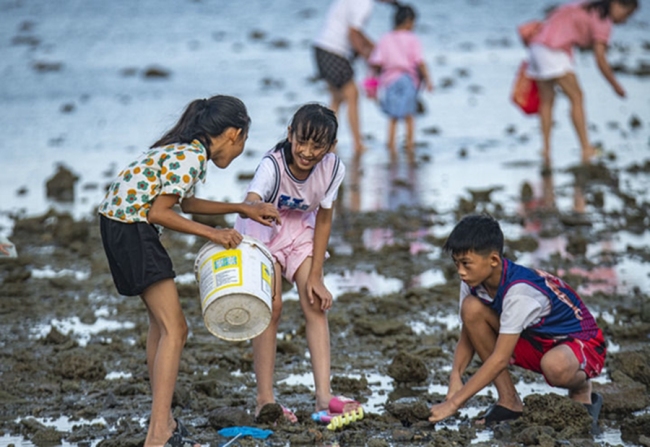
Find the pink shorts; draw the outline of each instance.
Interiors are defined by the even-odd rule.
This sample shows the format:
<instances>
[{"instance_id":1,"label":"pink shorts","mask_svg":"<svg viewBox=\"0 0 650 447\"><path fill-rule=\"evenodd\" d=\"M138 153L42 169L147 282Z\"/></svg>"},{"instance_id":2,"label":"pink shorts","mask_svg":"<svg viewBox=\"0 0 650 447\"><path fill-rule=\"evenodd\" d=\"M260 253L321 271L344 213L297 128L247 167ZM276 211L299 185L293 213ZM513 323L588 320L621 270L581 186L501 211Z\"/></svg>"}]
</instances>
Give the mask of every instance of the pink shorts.
<instances>
[{"instance_id":1,"label":"pink shorts","mask_svg":"<svg viewBox=\"0 0 650 447\"><path fill-rule=\"evenodd\" d=\"M518 341L511 359L510 363L542 374L540 363L542 358L550 349L563 344L571 348L580 363L580 369L584 371L590 379L599 375L604 365L606 354L606 344L602 332L599 328L597 334L592 338L588 340L582 340L574 338L559 340L550 339L528 334L524 332Z\"/></svg>"},{"instance_id":2,"label":"pink shorts","mask_svg":"<svg viewBox=\"0 0 650 447\"><path fill-rule=\"evenodd\" d=\"M293 283L295 274L304 261L313 254L313 244L314 232L313 228L304 228L288 245L283 242L282 238L275 238L268 243L268 247L274 258L280 265L282 269L282 274L288 281Z\"/></svg>"},{"instance_id":3,"label":"pink shorts","mask_svg":"<svg viewBox=\"0 0 650 447\"><path fill-rule=\"evenodd\" d=\"M275 261L279 263L282 269L282 275L289 281L293 283L295 274L304 261L313 254L313 246L314 232L313 223L306 219L283 216L282 225L274 225L270 227L266 227L250 219L237 218L235 229L241 233L255 238L264 243L271 253Z\"/></svg>"}]
</instances>

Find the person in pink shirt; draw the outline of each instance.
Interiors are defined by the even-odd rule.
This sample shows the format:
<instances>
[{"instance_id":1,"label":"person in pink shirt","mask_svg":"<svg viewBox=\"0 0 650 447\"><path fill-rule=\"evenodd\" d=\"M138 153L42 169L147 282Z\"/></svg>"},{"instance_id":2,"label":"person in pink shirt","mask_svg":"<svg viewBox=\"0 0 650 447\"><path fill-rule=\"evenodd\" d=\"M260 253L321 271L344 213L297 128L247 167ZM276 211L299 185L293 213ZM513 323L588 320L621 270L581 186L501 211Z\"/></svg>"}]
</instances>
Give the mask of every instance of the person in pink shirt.
<instances>
[{"instance_id":1,"label":"person in pink shirt","mask_svg":"<svg viewBox=\"0 0 650 447\"><path fill-rule=\"evenodd\" d=\"M406 151L409 163L414 164L415 160L414 139L414 118L417 108L417 92L422 81L428 91L433 91L433 85L424 61L421 43L413 31L416 15L412 7L406 5L396 4L396 10L394 18L394 29L381 38L374 49L369 59L369 65L379 71L380 103L382 110L389 116L389 125L387 143L392 163L397 161L396 137L397 125L400 120L404 120L406 127Z\"/></svg>"},{"instance_id":2,"label":"person in pink shirt","mask_svg":"<svg viewBox=\"0 0 650 447\"><path fill-rule=\"evenodd\" d=\"M610 39L612 24L622 24L638 8L638 0L598 0L594 1L567 4L556 8L544 22L540 30L530 41L529 50L530 61L527 73L537 81L540 97L540 107L539 111L543 140L543 156L545 165L550 165L550 138L552 123L552 112L555 96L555 85L559 86L569 99L571 106L571 118L580 142L582 161L589 162L595 152L588 139L583 101L583 94L575 74L573 54L573 47L592 48L600 71L619 97L625 97L625 91L615 77L606 57L606 51Z\"/></svg>"}]
</instances>

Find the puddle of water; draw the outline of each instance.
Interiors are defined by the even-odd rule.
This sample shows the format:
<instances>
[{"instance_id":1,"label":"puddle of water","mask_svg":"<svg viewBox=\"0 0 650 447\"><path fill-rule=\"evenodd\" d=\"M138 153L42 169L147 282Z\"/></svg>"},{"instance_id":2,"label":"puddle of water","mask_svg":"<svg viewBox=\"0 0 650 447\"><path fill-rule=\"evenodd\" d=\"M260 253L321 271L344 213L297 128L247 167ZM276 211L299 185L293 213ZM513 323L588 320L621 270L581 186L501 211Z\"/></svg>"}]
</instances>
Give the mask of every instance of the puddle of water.
<instances>
[{"instance_id":1,"label":"puddle of water","mask_svg":"<svg viewBox=\"0 0 650 447\"><path fill-rule=\"evenodd\" d=\"M66 276L72 276L75 280L79 281L83 281L87 280L90 276L90 272L79 271L79 270L64 269L57 271L52 268L48 266L42 269L34 269L30 272L33 277L42 279L45 278L58 278Z\"/></svg>"},{"instance_id":2,"label":"puddle of water","mask_svg":"<svg viewBox=\"0 0 650 447\"><path fill-rule=\"evenodd\" d=\"M92 336L103 332L107 332L134 328L135 324L131 322L121 322L107 319L102 316L98 316L95 322L91 324L82 323L79 317L74 316L66 319L54 319L48 324L36 325L32 330L32 338L37 339L45 337L53 327L63 334L69 335L75 339L81 347L85 347ZM106 342L110 343L111 339L107 336Z\"/></svg>"}]
</instances>

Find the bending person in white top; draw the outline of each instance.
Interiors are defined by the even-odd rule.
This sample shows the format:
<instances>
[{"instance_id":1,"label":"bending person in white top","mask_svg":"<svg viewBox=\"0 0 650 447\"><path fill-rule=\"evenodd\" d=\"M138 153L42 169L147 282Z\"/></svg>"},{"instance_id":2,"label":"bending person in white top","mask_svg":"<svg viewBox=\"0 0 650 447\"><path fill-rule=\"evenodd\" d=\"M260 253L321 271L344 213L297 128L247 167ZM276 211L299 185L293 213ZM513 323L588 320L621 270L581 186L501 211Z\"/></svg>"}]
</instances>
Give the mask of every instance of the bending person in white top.
<instances>
[{"instance_id":1,"label":"bending person in white top","mask_svg":"<svg viewBox=\"0 0 650 447\"><path fill-rule=\"evenodd\" d=\"M355 155L360 156L365 150L361 136L358 103L359 94L354 80L354 71L351 63L358 54L367 60L371 53L374 45L362 30L371 14L373 6L373 0L334 0L328 11L325 23L314 42L316 63L318 68L319 76L327 82L331 97L330 107L337 114L342 103L346 103L348 108L348 118L353 140ZM392 0L379 0L387 3Z\"/></svg>"}]
</instances>

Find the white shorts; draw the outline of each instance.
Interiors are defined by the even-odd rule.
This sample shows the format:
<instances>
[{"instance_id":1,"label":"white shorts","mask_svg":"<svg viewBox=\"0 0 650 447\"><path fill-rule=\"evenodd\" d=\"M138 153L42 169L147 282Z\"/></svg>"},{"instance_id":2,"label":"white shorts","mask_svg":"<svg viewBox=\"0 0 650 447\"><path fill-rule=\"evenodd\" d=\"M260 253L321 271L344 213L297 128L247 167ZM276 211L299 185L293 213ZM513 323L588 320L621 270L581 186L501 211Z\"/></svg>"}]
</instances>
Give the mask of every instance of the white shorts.
<instances>
[{"instance_id":1,"label":"white shorts","mask_svg":"<svg viewBox=\"0 0 650 447\"><path fill-rule=\"evenodd\" d=\"M527 74L534 79L539 80L549 80L558 78L568 73L573 73L575 70L574 62L571 56L563 50L552 49L540 44L532 44L529 48L529 62Z\"/></svg>"}]
</instances>

